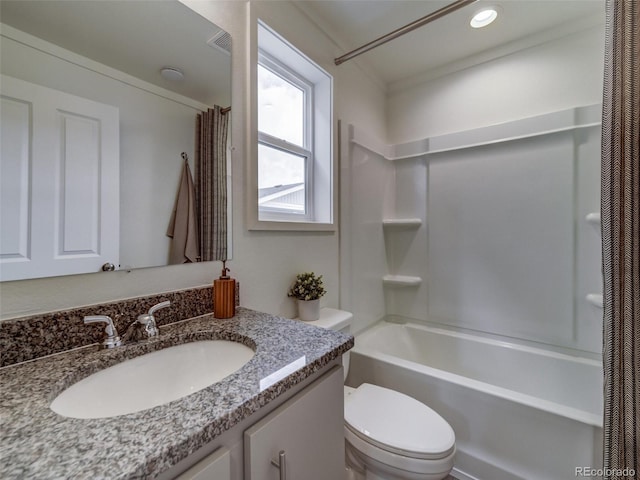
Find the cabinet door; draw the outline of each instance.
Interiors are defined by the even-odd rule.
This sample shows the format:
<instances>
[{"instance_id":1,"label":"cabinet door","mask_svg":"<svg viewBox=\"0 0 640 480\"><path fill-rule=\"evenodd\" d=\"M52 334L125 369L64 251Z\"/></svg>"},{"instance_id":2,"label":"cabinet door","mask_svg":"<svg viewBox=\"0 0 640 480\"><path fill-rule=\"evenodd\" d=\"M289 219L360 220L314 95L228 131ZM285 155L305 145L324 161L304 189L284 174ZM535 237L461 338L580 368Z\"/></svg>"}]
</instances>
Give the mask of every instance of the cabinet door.
<instances>
[{"instance_id":1,"label":"cabinet door","mask_svg":"<svg viewBox=\"0 0 640 480\"><path fill-rule=\"evenodd\" d=\"M174 480L231 480L231 466L230 453L227 448L221 447L181 474Z\"/></svg>"},{"instance_id":2,"label":"cabinet door","mask_svg":"<svg viewBox=\"0 0 640 480\"><path fill-rule=\"evenodd\" d=\"M280 468L271 462L279 463L279 452L283 452L287 480L344 480L345 474L343 418L344 413L343 373L341 366L335 368L246 431L244 435L245 461L245 480L280 480Z\"/></svg>"}]
</instances>

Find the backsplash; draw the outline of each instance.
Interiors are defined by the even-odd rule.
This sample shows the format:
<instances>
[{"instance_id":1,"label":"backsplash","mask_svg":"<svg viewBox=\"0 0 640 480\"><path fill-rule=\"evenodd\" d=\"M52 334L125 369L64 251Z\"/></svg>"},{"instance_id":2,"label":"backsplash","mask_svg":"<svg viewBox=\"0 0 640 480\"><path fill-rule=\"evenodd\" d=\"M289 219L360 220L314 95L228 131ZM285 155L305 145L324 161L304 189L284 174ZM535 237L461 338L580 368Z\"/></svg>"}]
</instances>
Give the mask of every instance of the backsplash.
<instances>
[{"instance_id":1,"label":"backsplash","mask_svg":"<svg viewBox=\"0 0 640 480\"><path fill-rule=\"evenodd\" d=\"M7 320L0 322L0 367L2 367L56 353L101 342L104 336L104 325L95 324L85 325L82 317L89 315L106 315L111 317L120 335L124 335L131 323L135 321L138 315L145 313L154 305L167 300L171 301L171 306L160 310L154 314L158 326L160 326L213 312L212 286L203 287L148 296L66 310ZM238 303L238 294L235 301Z\"/></svg>"}]
</instances>

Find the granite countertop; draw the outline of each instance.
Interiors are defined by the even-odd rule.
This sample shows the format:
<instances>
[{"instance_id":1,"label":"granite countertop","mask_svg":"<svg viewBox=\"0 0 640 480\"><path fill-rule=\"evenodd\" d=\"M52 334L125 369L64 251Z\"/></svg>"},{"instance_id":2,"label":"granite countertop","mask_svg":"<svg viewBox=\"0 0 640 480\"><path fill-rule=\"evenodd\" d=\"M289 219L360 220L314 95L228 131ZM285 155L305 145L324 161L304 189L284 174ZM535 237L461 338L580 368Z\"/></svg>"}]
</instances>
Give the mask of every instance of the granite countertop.
<instances>
[{"instance_id":1,"label":"granite countertop","mask_svg":"<svg viewBox=\"0 0 640 480\"><path fill-rule=\"evenodd\" d=\"M321 329L302 323L239 307L233 319L219 320L207 315L161 327L159 337L107 351L94 345L6 367L0 369L0 477L4 479L45 478L89 478L122 479L154 477L197 450L312 374L352 347L354 338L342 333ZM237 372L200 391L170 403L132 414L100 419L78 419L63 417L50 410L49 403L63 390L80 379L109 366L154 350L181 343L210 339L227 339L241 342L255 350L255 356ZM260 390L259 381L303 356L307 364L264 390Z\"/></svg>"}]
</instances>

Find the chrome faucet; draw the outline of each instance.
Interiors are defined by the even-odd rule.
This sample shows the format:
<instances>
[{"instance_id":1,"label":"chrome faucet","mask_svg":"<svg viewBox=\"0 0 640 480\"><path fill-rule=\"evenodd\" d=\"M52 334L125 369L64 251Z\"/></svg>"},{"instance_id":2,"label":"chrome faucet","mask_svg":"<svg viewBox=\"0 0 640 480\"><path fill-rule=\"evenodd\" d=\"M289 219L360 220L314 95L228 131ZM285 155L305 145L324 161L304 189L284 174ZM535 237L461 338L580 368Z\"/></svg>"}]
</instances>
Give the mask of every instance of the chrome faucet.
<instances>
[{"instance_id":1,"label":"chrome faucet","mask_svg":"<svg viewBox=\"0 0 640 480\"><path fill-rule=\"evenodd\" d=\"M84 324L97 323L106 323L105 329L106 337L102 344L104 348L112 348L120 346L122 343L120 338L111 318L108 316L99 315L97 316L84 316Z\"/></svg>"},{"instance_id":2,"label":"chrome faucet","mask_svg":"<svg viewBox=\"0 0 640 480\"><path fill-rule=\"evenodd\" d=\"M169 306L171 302L169 301L165 301L151 307L147 314L143 314L138 316L136 322L145 326L145 330L148 337L152 337L157 336L159 332L155 320L154 313L158 310Z\"/></svg>"}]
</instances>

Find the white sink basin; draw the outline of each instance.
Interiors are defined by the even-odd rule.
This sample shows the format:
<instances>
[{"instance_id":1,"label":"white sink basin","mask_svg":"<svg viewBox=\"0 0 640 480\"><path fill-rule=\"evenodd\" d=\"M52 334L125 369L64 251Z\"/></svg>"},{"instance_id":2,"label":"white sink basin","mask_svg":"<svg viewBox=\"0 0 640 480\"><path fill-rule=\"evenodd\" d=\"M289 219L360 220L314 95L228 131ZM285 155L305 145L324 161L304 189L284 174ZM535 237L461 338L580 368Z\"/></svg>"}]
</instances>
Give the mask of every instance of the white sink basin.
<instances>
[{"instance_id":1,"label":"white sink basin","mask_svg":"<svg viewBox=\"0 0 640 480\"><path fill-rule=\"evenodd\" d=\"M49 407L55 412L66 417L79 418L103 418L132 413L168 403L199 391L237 371L251 359L255 353L251 348L236 342L220 340L212 340L187 343L152 352L123 362L93 374L72 385L55 398Z\"/></svg>"}]
</instances>

